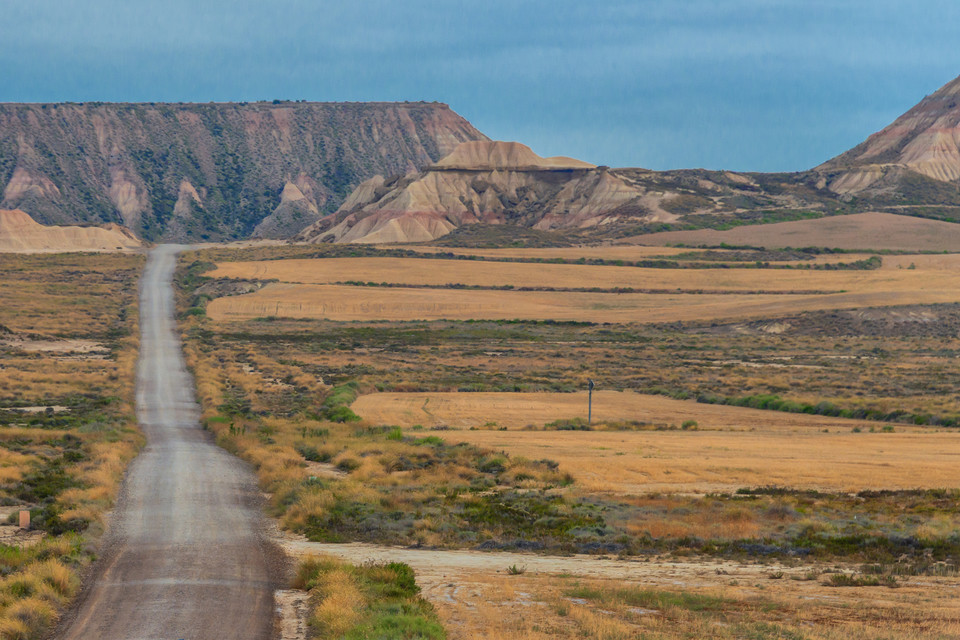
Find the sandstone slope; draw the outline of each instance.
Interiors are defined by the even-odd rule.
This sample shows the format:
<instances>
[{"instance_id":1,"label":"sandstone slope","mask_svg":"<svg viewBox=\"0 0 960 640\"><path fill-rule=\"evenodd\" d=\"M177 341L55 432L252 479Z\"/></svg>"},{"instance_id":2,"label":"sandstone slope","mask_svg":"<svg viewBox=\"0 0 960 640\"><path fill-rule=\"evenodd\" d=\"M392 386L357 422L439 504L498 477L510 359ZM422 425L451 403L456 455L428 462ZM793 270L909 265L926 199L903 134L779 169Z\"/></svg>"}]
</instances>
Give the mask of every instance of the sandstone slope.
<instances>
[{"instance_id":1,"label":"sandstone slope","mask_svg":"<svg viewBox=\"0 0 960 640\"><path fill-rule=\"evenodd\" d=\"M902 181L922 177L941 182L955 182L960 179L960 78L956 78L922 100L884 129L872 135L862 143L816 168L830 189L839 194L854 194L871 191L880 193L902 191Z\"/></svg>"},{"instance_id":2,"label":"sandstone slope","mask_svg":"<svg viewBox=\"0 0 960 640\"><path fill-rule=\"evenodd\" d=\"M335 210L358 184L376 174L399 175L430 164L451 152L461 142L487 138L443 103L317 103L276 101L272 102L199 104L125 103L0 104L0 208L24 210L42 224L122 223L149 240L226 240L250 237L286 237Z\"/></svg>"},{"instance_id":3,"label":"sandstone slope","mask_svg":"<svg viewBox=\"0 0 960 640\"><path fill-rule=\"evenodd\" d=\"M22 210L0 210L0 252L26 253L81 252L92 252L140 249L144 244L128 229L114 223L98 227L60 226L45 226L38 223Z\"/></svg>"},{"instance_id":4,"label":"sandstone slope","mask_svg":"<svg viewBox=\"0 0 960 640\"><path fill-rule=\"evenodd\" d=\"M446 234L460 226L473 223L508 224L546 230L561 227L583 228L603 224L619 215L617 209L644 196L644 190L604 168L568 158L541 158L526 146L513 142L466 142L457 147L451 154L418 173L388 180L379 175L364 183L348 198L337 212L302 232L297 239L315 242L376 243L429 241Z\"/></svg>"},{"instance_id":5,"label":"sandstone slope","mask_svg":"<svg viewBox=\"0 0 960 640\"><path fill-rule=\"evenodd\" d=\"M450 155L417 173L389 179L377 175L359 186L333 215L327 216L298 235L296 240L313 242L373 243L430 241L469 224L501 225L545 231L615 237L630 234L630 228L684 222L685 216L737 215L754 209L827 209L820 191L799 183L794 174L748 174L703 170L653 171L642 169L611 169L564 157L542 158L521 143L482 141L461 143Z\"/></svg>"}]
</instances>

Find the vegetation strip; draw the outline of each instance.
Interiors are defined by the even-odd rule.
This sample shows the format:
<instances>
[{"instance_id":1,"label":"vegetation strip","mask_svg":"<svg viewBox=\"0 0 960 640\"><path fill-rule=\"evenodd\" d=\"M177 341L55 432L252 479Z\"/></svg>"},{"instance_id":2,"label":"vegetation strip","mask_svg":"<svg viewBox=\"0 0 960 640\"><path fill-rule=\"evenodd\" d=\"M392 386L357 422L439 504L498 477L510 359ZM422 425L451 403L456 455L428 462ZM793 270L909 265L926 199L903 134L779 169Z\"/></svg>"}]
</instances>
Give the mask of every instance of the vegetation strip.
<instances>
[{"instance_id":1,"label":"vegetation strip","mask_svg":"<svg viewBox=\"0 0 960 640\"><path fill-rule=\"evenodd\" d=\"M491 286L471 285L452 283L441 285L362 281L340 281L329 284L350 286L417 289L486 290L528 292L569 292L592 293L628 294L685 295L826 295L843 293L842 290L752 290L711 289L664 289L619 287L613 288L591 287L516 287L512 285Z\"/></svg>"}]
</instances>

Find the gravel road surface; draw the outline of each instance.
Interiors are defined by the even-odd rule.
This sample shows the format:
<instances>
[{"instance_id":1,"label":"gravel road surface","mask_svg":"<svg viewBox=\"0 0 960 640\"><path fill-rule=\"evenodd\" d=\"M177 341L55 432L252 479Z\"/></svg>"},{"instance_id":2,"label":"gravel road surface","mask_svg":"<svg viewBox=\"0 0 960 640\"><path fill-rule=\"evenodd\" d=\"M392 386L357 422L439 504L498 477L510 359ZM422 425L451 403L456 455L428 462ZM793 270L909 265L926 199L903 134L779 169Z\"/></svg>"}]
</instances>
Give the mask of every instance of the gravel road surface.
<instances>
[{"instance_id":1,"label":"gravel road surface","mask_svg":"<svg viewBox=\"0 0 960 640\"><path fill-rule=\"evenodd\" d=\"M130 468L100 557L74 611L64 619L57 637L68 639L133 640L269 639L272 635L274 594L280 564L266 534L254 473L239 460L216 446L201 426L191 378L185 367L175 324L171 280L179 247L162 244L151 252L142 281L140 316L142 336L137 385L137 415L149 442Z\"/></svg>"}]
</instances>

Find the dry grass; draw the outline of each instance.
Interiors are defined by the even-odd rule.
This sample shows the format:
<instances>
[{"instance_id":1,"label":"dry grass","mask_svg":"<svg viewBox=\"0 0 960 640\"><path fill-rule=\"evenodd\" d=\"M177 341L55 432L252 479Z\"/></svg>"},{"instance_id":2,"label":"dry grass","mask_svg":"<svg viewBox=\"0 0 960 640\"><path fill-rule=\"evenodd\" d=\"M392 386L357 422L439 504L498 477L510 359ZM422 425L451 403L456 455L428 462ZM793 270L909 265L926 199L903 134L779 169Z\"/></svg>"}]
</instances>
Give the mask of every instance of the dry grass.
<instances>
[{"instance_id":1,"label":"dry grass","mask_svg":"<svg viewBox=\"0 0 960 640\"><path fill-rule=\"evenodd\" d=\"M453 283L471 286L495 286L571 288L622 288L671 290L772 291L847 290L874 291L886 288L890 274L879 276L873 271L831 271L779 270L745 269L656 269L633 267L557 264L515 263L507 262L374 257L370 258L332 258L309 260L280 260L253 262L224 262L206 276L217 278L275 279L285 283L312 284L329 284L352 281L417 285L444 285ZM897 274L898 278L891 285L900 288L916 288L925 278L916 272Z\"/></svg>"},{"instance_id":2,"label":"dry grass","mask_svg":"<svg viewBox=\"0 0 960 640\"><path fill-rule=\"evenodd\" d=\"M657 558L622 568L622 577L603 577L602 562L580 558L557 559L553 571L546 562L536 564L541 569L516 576L504 575L505 560L492 558L460 566L444 552L413 551L396 556L415 567L426 597L435 604L452 640L481 637L499 640L538 640L552 638L622 639L639 637L666 640L685 638L808 638L820 640L869 639L939 640L957 633L960 610L952 593L958 584L956 578L906 581L898 589L874 588L835 590L805 576L807 569L719 562L667 561ZM345 549L344 557L371 555L375 550ZM770 580L779 571L783 579Z\"/></svg>"},{"instance_id":3,"label":"dry grass","mask_svg":"<svg viewBox=\"0 0 960 640\"><path fill-rule=\"evenodd\" d=\"M594 321L632 323L745 319L819 310L955 302L957 297L951 283L927 281L912 287L875 292L793 295L705 294L696 295L545 292L477 291L422 289L392 289L328 285L270 284L254 294L216 299L209 304L208 315L215 320L240 320L268 317L276 317L346 321L390 320L398 321L451 319Z\"/></svg>"},{"instance_id":4,"label":"dry grass","mask_svg":"<svg viewBox=\"0 0 960 640\"><path fill-rule=\"evenodd\" d=\"M375 424L394 424L406 427L421 425L425 427L446 426L461 429L480 427L491 423L497 427L519 429L530 426L538 428L549 422L578 418L587 419L587 392L564 393L458 392L385 392L361 395L352 406L356 413ZM677 428L689 420L697 420L701 429L746 431L760 429L785 433L793 431L810 432L824 428L847 431L856 426L868 429L872 424L854 420L708 404L624 391L597 390L593 394L593 419L598 424L614 422L633 421L644 423L651 428Z\"/></svg>"},{"instance_id":5,"label":"dry grass","mask_svg":"<svg viewBox=\"0 0 960 640\"><path fill-rule=\"evenodd\" d=\"M560 463L562 468L572 473L585 490L625 493L650 492L724 492L747 486L773 485L831 491L960 487L960 474L953 453L960 442L960 433L903 427L895 433L869 433L871 424L857 421L696 403L624 392L597 392L594 396L596 421L637 421L649 424L650 431L528 431L521 428L586 415L586 394L454 393L384 393L361 396L352 407L359 415L382 424L471 427L492 423L497 427L441 433L450 442L461 441L531 459L549 458ZM686 420L697 420L697 430L678 430ZM852 433L854 426L865 432Z\"/></svg>"},{"instance_id":6,"label":"dry grass","mask_svg":"<svg viewBox=\"0 0 960 640\"><path fill-rule=\"evenodd\" d=\"M6 503L32 511L34 525L51 537L32 546L4 547L0 563L0 638L34 638L50 625L78 588L77 570L92 559L92 544L83 547L81 537L63 531L84 530L87 542L93 542L102 530L102 518L114 501L124 469L143 441L136 428L133 408L134 372L137 355L137 280L144 261L142 255L84 255L0 256L0 324L15 333L0 333L0 424L0 494ZM3 409L26 406L60 408L53 412L19 413Z\"/></svg>"},{"instance_id":7,"label":"dry grass","mask_svg":"<svg viewBox=\"0 0 960 640\"><path fill-rule=\"evenodd\" d=\"M543 248L530 247L520 248L495 248L451 247L407 245L382 245L381 248L389 250L395 248L414 251L425 254L446 254L479 256L487 258L519 258L549 260L554 259L576 260L580 258L611 260L627 260L632 261L675 256L691 252L690 248L656 247L635 245L567 247Z\"/></svg>"},{"instance_id":8,"label":"dry grass","mask_svg":"<svg viewBox=\"0 0 960 640\"><path fill-rule=\"evenodd\" d=\"M660 322L748 318L791 314L804 311L954 302L960 283L960 270L954 262L920 260L914 269L902 268L902 258L891 268L869 271L826 271L731 269L650 269L630 267L483 262L388 258L332 258L328 259L222 263L213 274L218 277L277 279L281 281L250 294L211 301L207 312L216 320L264 317L321 318L336 320L530 319L620 322ZM454 283L475 286L626 288L654 290L662 293L609 293L424 289L391 289L323 284L348 281L386 282L410 285L444 285ZM796 293L769 295L767 291ZM680 295L669 291L693 292Z\"/></svg>"},{"instance_id":9,"label":"dry grass","mask_svg":"<svg viewBox=\"0 0 960 640\"><path fill-rule=\"evenodd\" d=\"M941 256L892 257L876 272L839 272L741 269L681 270L373 258L224 264L219 274L287 280L255 294L216 300L186 328L207 416L221 443L254 462L284 524L320 540L378 540L449 548L517 537L505 527L462 518L463 510L495 502L485 514L523 513L543 503L508 503L505 496L559 498L562 508L541 521L584 516L583 504L604 515L604 543L624 541L626 555L637 551L632 541L679 555L704 549L680 539L706 540L733 555L751 546L797 549L809 538L922 539L932 545L946 544L960 523L953 494L936 492L873 497L842 493L867 488L957 487L954 432L896 426L895 434L879 432L883 424L674 401L666 398L602 391L595 396L597 420L644 422L642 431L561 432L523 428L585 415L584 394L434 393L449 390L575 389L593 376L601 386L736 396L769 393L804 402L952 415L960 403L946 384L957 347L949 314L929 322L945 331L889 336L880 320L849 334L844 317L795 322L795 333L775 317L799 311L956 300L960 263ZM673 604L652 615L638 612L617 590L652 571L641 556L632 556L623 580L587 586L601 593L585 602L570 602L568 579L527 575L476 579L455 568L436 566L432 601L438 604L452 638L788 638L950 638L959 628L949 579L892 590L854 588L841 595L804 576L824 569L811 557L781 580L770 580L759 568L734 577L715 573L714 560L702 561L682 579L673 558L659 571L660 589L719 597L723 610L705 613ZM348 287L323 284L346 280L407 283L608 287L615 281L646 289L845 290L826 295L631 295ZM417 391L362 396L353 407L366 421L336 426L309 418L329 385L356 379L363 390ZM399 320L445 318L562 319L631 323L619 327L455 322L400 324ZM425 435L479 444L480 452L440 464L415 443ZM651 321L770 317L769 326L674 328L638 326ZM559 254L468 249L462 253L508 257L592 257L572 247ZM731 495L736 488L773 485L828 492ZM231 394L244 397L251 414L226 418L218 408L237 403ZM268 316L329 318L334 321L243 321ZM621 259L641 259L663 250L625 248ZM478 482L487 466L502 466L492 485ZM593 533L594 525L581 524L570 550ZM396 440L380 424L408 426ZM462 427L429 434L413 425ZM929 312L902 311L904 323ZM471 553L473 563L489 564L488 556ZM679 428L686 420L697 420L697 430ZM336 320L385 320L341 325ZM560 567L563 559L537 559ZM326 461L307 464L300 455ZM615 543L600 552L618 553Z\"/></svg>"}]
</instances>

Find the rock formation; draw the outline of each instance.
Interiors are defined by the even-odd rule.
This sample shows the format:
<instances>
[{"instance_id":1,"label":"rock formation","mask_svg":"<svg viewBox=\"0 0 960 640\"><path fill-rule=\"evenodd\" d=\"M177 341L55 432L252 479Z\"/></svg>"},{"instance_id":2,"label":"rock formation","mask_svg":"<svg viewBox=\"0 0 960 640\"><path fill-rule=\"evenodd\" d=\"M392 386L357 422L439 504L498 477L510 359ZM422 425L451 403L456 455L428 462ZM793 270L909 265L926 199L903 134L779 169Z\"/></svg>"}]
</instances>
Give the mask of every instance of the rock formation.
<instances>
[{"instance_id":1,"label":"rock formation","mask_svg":"<svg viewBox=\"0 0 960 640\"><path fill-rule=\"evenodd\" d=\"M325 241L367 243L428 241L443 235L460 226L473 223L521 225L545 230L562 227L584 228L602 224L621 215L634 215L619 210L623 205L642 198L646 192L629 181L603 168L569 158L542 158L518 142L464 142L447 156L420 172L388 180L377 176L363 183L344 202L338 211L303 231L297 239L315 242Z\"/></svg>"},{"instance_id":2,"label":"rock formation","mask_svg":"<svg viewBox=\"0 0 960 640\"><path fill-rule=\"evenodd\" d=\"M437 103L318 103L275 101L252 103L168 104L160 103L0 104L0 208L24 210L42 224L122 223L149 240L225 240L249 237L286 237L335 210L359 183L373 175L400 175L430 164L451 152L461 142L487 138L445 105Z\"/></svg>"},{"instance_id":3,"label":"rock formation","mask_svg":"<svg viewBox=\"0 0 960 640\"><path fill-rule=\"evenodd\" d=\"M952 183L960 180L960 78L957 78L922 100L884 129L872 135L864 142L819 166L815 171L822 174L825 186L839 194L856 194L868 191L878 192L902 190L902 182L913 174L937 181Z\"/></svg>"},{"instance_id":4,"label":"rock formation","mask_svg":"<svg viewBox=\"0 0 960 640\"><path fill-rule=\"evenodd\" d=\"M0 252L31 253L56 252L90 252L128 250L140 248L144 245L129 229L112 223L102 226L83 227L75 226L45 226L38 223L22 210L0 210Z\"/></svg>"}]
</instances>

